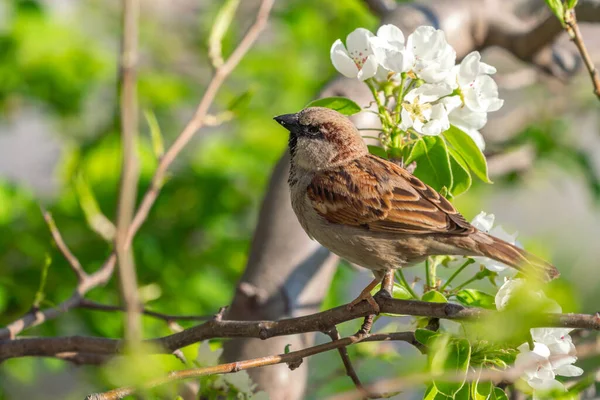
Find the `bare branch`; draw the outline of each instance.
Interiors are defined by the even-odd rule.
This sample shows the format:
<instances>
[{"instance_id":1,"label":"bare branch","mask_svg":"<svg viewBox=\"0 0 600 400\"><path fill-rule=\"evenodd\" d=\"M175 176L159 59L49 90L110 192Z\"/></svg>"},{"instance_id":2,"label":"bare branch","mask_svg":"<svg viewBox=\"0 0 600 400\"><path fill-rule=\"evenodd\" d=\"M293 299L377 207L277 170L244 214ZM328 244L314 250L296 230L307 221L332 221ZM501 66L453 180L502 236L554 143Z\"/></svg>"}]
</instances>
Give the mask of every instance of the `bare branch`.
<instances>
[{"instance_id":1,"label":"bare branch","mask_svg":"<svg viewBox=\"0 0 600 400\"><path fill-rule=\"evenodd\" d=\"M174 371L167 376L149 382L145 387L150 388L179 380L209 375L232 373L248 369L283 363L287 363L292 368L299 365L304 358L338 348L349 346L360 342L373 341L402 340L414 340L413 332L398 332L396 333L384 333L361 337L357 336L350 336L342 339L319 345L306 348L298 351L282 354L223 364L211 367ZM131 387L112 390L104 393L94 394L87 396L85 400L111 400L120 399L135 392L137 388Z\"/></svg>"},{"instance_id":2,"label":"bare branch","mask_svg":"<svg viewBox=\"0 0 600 400\"><path fill-rule=\"evenodd\" d=\"M68 299L56 306L42 311L33 310L0 330L0 338L5 339L9 338L14 339L17 334L30 327L38 325L49 319L53 319L73 308L77 306L85 294L93 288L106 284L112 276L116 262L116 256L112 253L99 270L88 276L78 284L73 293Z\"/></svg>"},{"instance_id":3,"label":"bare branch","mask_svg":"<svg viewBox=\"0 0 600 400\"><path fill-rule=\"evenodd\" d=\"M570 9L565 12L564 18L567 32L579 51L583 59L585 65L589 73L594 89L594 93L600 101L600 76L592 60L583 40L577 21L576 14L574 9Z\"/></svg>"},{"instance_id":4,"label":"bare branch","mask_svg":"<svg viewBox=\"0 0 600 400\"><path fill-rule=\"evenodd\" d=\"M76 275L80 283L87 278L87 274L83 269L77 257L73 254L65 243L60 232L57 227L50 212L46 211L42 208L42 213L45 220L48 226L57 247L63 255L68 262L71 268Z\"/></svg>"},{"instance_id":5,"label":"bare branch","mask_svg":"<svg viewBox=\"0 0 600 400\"><path fill-rule=\"evenodd\" d=\"M123 157L117 216L117 226L115 244L118 263L119 279L121 296L126 308L125 323L126 338L133 343L141 341L141 322L139 314L140 304L137 285L137 278L132 250L127 245L127 235L132 219L135 207L139 174L139 161L137 156L136 141L138 126L137 81L136 71L138 56L138 34L139 0L124 0L123 5L123 23L121 65L121 129Z\"/></svg>"},{"instance_id":6,"label":"bare branch","mask_svg":"<svg viewBox=\"0 0 600 400\"><path fill-rule=\"evenodd\" d=\"M145 220L162 186L166 171L183 148L189 141L195 132L205 124L204 120L220 86L250 48L266 25L274 0L263 0L259 9L256 20L227 61L215 73L192 119L186 126L161 160L153 177L150 187L146 192L129 228L123 249L128 250L135 235ZM38 325L46 320L55 318L68 310L77 306L88 291L97 286L105 284L112 276L116 260L116 254L112 253L97 272L91 275L77 286L72 296L57 306L43 311L30 312L0 330L0 339L13 338L25 329Z\"/></svg>"},{"instance_id":7,"label":"bare branch","mask_svg":"<svg viewBox=\"0 0 600 400\"><path fill-rule=\"evenodd\" d=\"M274 0L262 0L255 23L251 26L239 44L224 64L215 69L215 73L207 88L205 93L194 115L161 160L153 177L150 187L146 193L135 215L126 240L126 246L130 245L133 238L146 219L151 208L158 195L163 183L166 171L184 147L191 139L197 130L206 124L206 116L218 90L228 76L238 64L253 44L266 25Z\"/></svg>"},{"instance_id":8,"label":"bare branch","mask_svg":"<svg viewBox=\"0 0 600 400\"><path fill-rule=\"evenodd\" d=\"M365 389L360 380L353 366L351 361L346 347L337 347L339 353L345 368L347 374L351 379L355 385L359 393L365 398L378 398L383 397L379 395L371 394ZM330 330L327 333L334 342L341 340L341 337L336 327L335 327ZM360 337L362 335L354 335Z\"/></svg>"},{"instance_id":9,"label":"bare branch","mask_svg":"<svg viewBox=\"0 0 600 400\"><path fill-rule=\"evenodd\" d=\"M214 338L230 338L241 337L267 339L272 337L311 332L320 332L327 331L340 323L367 316L372 313L371 305L363 301L348 311L346 305L311 315L274 321L237 321L213 319L202 324L171 335L146 341L157 353L167 354L196 342ZM58 353L69 352L79 352L105 354L116 354L122 351L124 344L123 340L115 339L79 336L38 338L26 338L0 341L0 360L11 358L29 356L53 356ZM455 320L477 320L494 314L494 312L476 308L470 308L450 303L432 303L413 300L400 300L379 296L375 296L382 313L391 314L419 316ZM581 314L546 314L530 327L564 327L600 330L600 314L593 315Z\"/></svg>"}]
</instances>

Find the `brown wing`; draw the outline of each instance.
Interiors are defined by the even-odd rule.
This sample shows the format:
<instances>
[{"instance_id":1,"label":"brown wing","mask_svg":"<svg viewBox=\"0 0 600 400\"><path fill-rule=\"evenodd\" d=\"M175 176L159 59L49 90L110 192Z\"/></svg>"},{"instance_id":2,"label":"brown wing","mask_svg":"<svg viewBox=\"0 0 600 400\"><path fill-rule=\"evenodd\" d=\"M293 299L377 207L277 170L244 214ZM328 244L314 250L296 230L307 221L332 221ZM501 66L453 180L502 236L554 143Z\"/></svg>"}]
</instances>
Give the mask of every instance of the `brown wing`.
<instances>
[{"instance_id":1,"label":"brown wing","mask_svg":"<svg viewBox=\"0 0 600 400\"><path fill-rule=\"evenodd\" d=\"M396 233L425 234L444 233L448 234L467 235L475 230L444 197L402 168L386 160L370 155L366 155L339 169L319 172L313 179L307 190L308 197L316 211L331 223L361 226L372 231Z\"/></svg>"}]
</instances>

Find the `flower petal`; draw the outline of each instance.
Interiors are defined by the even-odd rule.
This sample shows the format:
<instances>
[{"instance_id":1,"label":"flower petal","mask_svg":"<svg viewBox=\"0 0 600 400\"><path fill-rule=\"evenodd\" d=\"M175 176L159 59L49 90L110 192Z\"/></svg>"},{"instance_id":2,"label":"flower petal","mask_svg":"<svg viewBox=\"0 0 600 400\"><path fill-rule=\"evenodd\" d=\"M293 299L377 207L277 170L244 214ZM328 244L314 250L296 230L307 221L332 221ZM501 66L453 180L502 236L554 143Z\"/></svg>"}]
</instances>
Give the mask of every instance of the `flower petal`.
<instances>
[{"instance_id":1,"label":"flower petal","mask_svg":"<svg viewBox=\"0 0 600 400\"><path fill-rule=\"evenodd\" d=\"M471 224L478 229L482 231L487 233L492 227L494 223L495 218L495 214L489 214L483 211L482 210L471 222Z\"/></svg>"},{"instance_id":2,"label":"flower petal","mask_svg":"<svg viewBox=\"0 0 600 400\"><path fill-rule=\"evenodd\" d=\"M358 68L354 62L349 56L347 51L342 43L340 39L338 39L333 44L330 51L330 55L332 63L338 72L347 77L352 78L356 78L359 71Z\"/></svg>"},{"instance_id":3,"label":"flower petal","mask_svg":"<svg viewBox=\"0 0 600 400\"><path fill-rule=\"evenodd\" d=\"M479 69L480 61L481 57L479 51L474 51L465 56L460 65L458 76L460 86L465 86L474 81L479 74Z\"/></svg>"},{"instance_id":4,"label":"flower petal","mask_svg":"<svg viewBox=\"0 0 600 400\"><path fill-rule=\"evenodd\" d=\"M467 107L463 106L464 107L459 107L452 110L449 116L450 122L455 125L469 129L480 130L487 122L487 113L483 112L476 112L471 110Z\"/></svg>"},{"instance_id":5,"label":"flower petal","mask_svg":"<svg viewBox=\"0 0 600 400\"><path fill-rule=\"evenodd\" d=\"M401 113L401 122L399 126L400 129L405 131L413 126L413 121L411 116L409 112L404 108L402 108Z\"/></svg>"},{"instance_id":6,"label":"flower petal","mask_svg":"<svg viewBox=\"0 0 600 400\"><path fill-rule=\"evenodd\" d=\"M362 81L370 78L376 75L378 66L379 65L374 55L369 55L367 59L358 73L357 78Z\"/></svg>"},{"instance_id":7,"label":"flower petal","mask_svg":"<svg viewBox=\"0 0 600 400\"><path fill-rule=\"evenodd\" d=\"M375 36L370 31L364 28L357 28L347 36L346 41L346 45L349 53L358 52L363 52L364 55L372 54L369 42L370 37Z\"/></svg>"},{"instance_id":8,"label":"flower petal","mask_svg":"<svg viewBox=\"0 0 600 400\"><path fill-rule=\"evenodd\" d=\"M558 375L569 377L578 376L582 375L584 371L580 368L576 366L572 365L568 364L570 365L565 365L555 369L555 373Z\"/></svg>"},{"instance_id":9,"label":"flower petal","mask_svg":"<svg viewBox=\"0 0 600 400\"><path fill-rule=\"evenodd\" d=\"M392 24L387 24L380 27L377 32L377 36L395 45L401 44L403 48L404 46L405 39L401 30L396 26Z\"/></svg>"}]
</instances>

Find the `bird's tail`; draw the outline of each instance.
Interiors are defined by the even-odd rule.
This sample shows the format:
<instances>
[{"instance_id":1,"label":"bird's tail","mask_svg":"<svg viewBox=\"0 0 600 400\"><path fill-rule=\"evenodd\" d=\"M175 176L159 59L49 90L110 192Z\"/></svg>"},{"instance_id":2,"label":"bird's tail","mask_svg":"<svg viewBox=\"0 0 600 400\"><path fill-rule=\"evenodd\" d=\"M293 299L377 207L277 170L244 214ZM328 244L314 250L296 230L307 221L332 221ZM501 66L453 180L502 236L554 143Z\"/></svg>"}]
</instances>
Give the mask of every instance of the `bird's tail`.
<instances>
[{"instance_id":1,"label":"bird's tail","mask_svg":"<svg viewBox=\"0 0 600 400\"><path fill-rule=\"evenodd\" d=\"M476 240L476 246L482 256L488 257L508 265L528 275L547 281L557 278L560 274L556 267L540 258L505 241L482 232L478 232L471 237Z\"/></svg>"}]
</instances>

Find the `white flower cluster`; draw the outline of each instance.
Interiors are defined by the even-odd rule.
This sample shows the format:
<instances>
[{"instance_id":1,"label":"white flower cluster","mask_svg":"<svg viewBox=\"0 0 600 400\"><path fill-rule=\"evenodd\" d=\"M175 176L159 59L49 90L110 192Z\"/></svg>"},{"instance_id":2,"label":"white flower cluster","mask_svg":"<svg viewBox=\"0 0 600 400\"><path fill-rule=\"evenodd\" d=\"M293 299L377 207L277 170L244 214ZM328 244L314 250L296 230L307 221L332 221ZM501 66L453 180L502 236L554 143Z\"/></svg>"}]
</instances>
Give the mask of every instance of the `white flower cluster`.
<instances>
[{"instance_id":1,"label":"white flower cluster","mask_svg":"<svg viewBox=\"0 0 600 400\"><path fill-rule=\"evenodd\" d=\"M577 361L576 350L569 333L573 329L563 328L532 328L531 333L534 345L532 350L527 342L518 347L519 352L515 362L515 367L523 370L523 378L534 390L534 398L536 398L535 391L544 392L552 390L565 390L563 384L555 379L557 375L568 377L579 376L583 373L582 369L571 364ZM511 296L525 284L524 279L512 279L505 282L496 295L495 299L497 310L502 310L506 307ZM532 293L541 300L550 305L548 312L559 313L563 312L559 304L547 297L542 291Z\"/></svg>"},{"instance_id":2,"label":"white flower cluster","mask_svg":"<svg viewBox=\"0 0 600 400\"><path fill-rule=\"evenodd\" d=\"M400 75L405 78L403 92L400 129L405 130L411 129L422 135L438 135L448 129L453 124L468 133L481 149L485 145L479 131L487 121L487 113L498 110L504 102L498 98L498 87L490 75L496 72L495 68L482 62L479 52L475 51L467 55L460 64L455 65L456 52L447 42L443 31L437 30L430 26L420 26L405 40L402 30L393 25L385 25L379 28L376 35L364 28L358 28L347 36L345 46L339 38L332 46L330 54L333 65L344 76L364 81L372 78L378 81L389 78L397 80Z\"/></svg>"}]
</instances>

